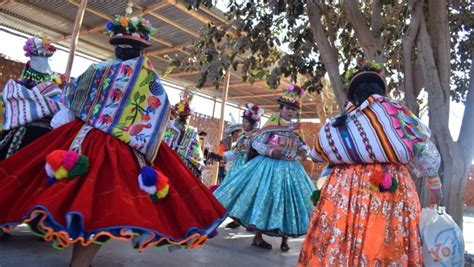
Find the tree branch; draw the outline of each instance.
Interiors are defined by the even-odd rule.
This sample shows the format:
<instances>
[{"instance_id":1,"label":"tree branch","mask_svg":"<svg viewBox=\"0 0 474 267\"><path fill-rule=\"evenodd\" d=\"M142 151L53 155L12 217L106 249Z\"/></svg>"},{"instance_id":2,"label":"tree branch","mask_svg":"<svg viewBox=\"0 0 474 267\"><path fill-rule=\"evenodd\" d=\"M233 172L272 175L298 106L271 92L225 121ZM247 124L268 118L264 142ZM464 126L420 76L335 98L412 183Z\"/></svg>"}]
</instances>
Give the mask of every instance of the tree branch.
<instances>
[{"instance_id":1,"label":"tree branch","mask_svg":"<svg viewBox=\"0 0 474 267\"><path fill-rule=\"evenodd\" d=\"M354 0L344 0L347 17L355 31L355 34L361 46L364 50L368 59L370 60L374 60L378 62L383 62L381 55L382 51L380 39L375 38L366 23L365 19L359 10L358 2Z\"/></svg>"},{"instance_id":2,"label":"tree branch","mask_svg":"<svg viewBox=\"0 0 474 267\"><path fill-rule=\"evenodd\" d=\"M415 91L414 71L412 59L414 46L415 42L418 32L421 21L423 5L422 2L415 0L410 0L408 6L410 14L410 18L411 22L408 28L403 37L403 53L404 75L404 87L406 95L405 100L408 106L415 114L419 114L419 106L417 102L416 103L417 94Z\"/></svg>"},{"instance_id":3,"label":"tree branch","mask_svg":"<svg viewBox=\"0 0 474 267\"><path fill-rule=\"evenodd\" d=\"M436 64L434 58L431 44L423 14L422 13L418 37L417 40L417 51L422 56L423 62L424 79L426 83L425 87L428 92L428 101L429 109L430 125L435 125L432 127L436 127L435 131L441 134L446 134L452 142L452 138L449 132L448 124L449 110L444 104L443 88L442 89Z\"/></svg>"},{"instance_id":4,"label":"tree branch","mask_svg":"<svg viewBox=\"0 0 474 267\"><path fill-rule=\"evenodd\" d=\"M433 49L433 54L438 71L441 86L443 90L444 104L449 107L450 101L450 84L451 66L450 61L451 57L450 46L450 33L448 15L447 0L428 0L428 30L431 41L431 45Z\"/></svg>"},{"instance_id":5,"label":"tree branch","mask_svg":"<svg viewBox=\"0 0 474 267\"><path fill-rule=\"evenodd\" d=\"M474 156L474 95L474 55L471 61L470 78L469 85L463 118L459 137L458 142L463 149L465 153L465 157L469 157L472 159Z\"/></svg>"},{"instance_id":6,"label":"tree branch","mask_svg":"<svg viewBox=\"0 0 474 267\"><path fill-rule=\"evenodd\" d=\"M342 79L339 73L339 64L337 56L337 52L333 46L329 42L323 26L321 20L321 11L315 2L315 0L309 0L307 4L307 12L309 20L311 25L311 29L325 67L328 72L330 79L332 87L333 86L335 95L339 106L343 107L346 101Z\"/></svg>"},{"instance_id":7,"label":"tree branch","mask_svg":"<svg viewBox=\"0 0 474 267\"><path fill-rule=\"evenodd\" d=\"M381 1L377 0L376 0L372 2L372 27L371 25L372 30L372 34L374 37L375 38L379 38L381 35L380 28L381 30L382 22L382 8Z\"/></svg>"}]
</instances>

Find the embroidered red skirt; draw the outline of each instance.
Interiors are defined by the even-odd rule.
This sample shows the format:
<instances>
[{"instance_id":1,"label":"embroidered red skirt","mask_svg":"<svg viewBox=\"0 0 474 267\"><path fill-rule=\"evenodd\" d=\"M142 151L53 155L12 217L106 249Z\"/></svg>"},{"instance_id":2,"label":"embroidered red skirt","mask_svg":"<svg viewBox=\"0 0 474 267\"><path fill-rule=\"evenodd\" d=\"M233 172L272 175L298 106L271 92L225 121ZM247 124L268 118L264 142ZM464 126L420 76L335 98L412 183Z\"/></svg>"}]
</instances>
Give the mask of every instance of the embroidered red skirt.
<instances>
[{"instance_id":1,"label":"embroidered red skirt","mask_svg":"<svg viewBox=\"0 0 474 267\"><path fill-rule=\"evenodd\" d=\"M227 215L226 211L207 188L189 171L178 156L163 142L153 165L169 178L170 189L166 197L154 202L148 194L140 189L137 179L140 169L138 161L131 148L117 139L96 129L91 130L83 141L81 154L88 156L90 165L88 173L69 179L63 179L47 186L47 175L45 169L45 160L47 155L54 150L67 150L84 123L76 120L52 131L34 142L9 158L0 162L0 227L7 231L20 223L27 223L33 232L44 237L48 241L53 241L55 247L62 248L78 242L85 246L93 242L100 244L111 238L125 240L131 240L134 247L141 250L154 246L172 245L191 248L204 244Z\"/></svg>"}]
</instances>

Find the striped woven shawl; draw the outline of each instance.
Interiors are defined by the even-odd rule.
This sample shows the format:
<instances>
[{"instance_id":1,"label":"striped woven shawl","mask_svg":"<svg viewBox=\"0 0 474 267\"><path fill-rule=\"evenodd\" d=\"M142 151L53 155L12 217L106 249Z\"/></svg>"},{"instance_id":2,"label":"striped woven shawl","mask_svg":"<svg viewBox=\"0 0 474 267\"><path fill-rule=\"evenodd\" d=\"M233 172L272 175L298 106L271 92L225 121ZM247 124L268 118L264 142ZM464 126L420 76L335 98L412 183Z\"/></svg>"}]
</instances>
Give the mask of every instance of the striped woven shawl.
<instances>
[{"instance_id":1,"label":"striped woven shawl","mask_svg":"<svg viewBox=\"0 0 474 267\"><path fill-rule=\"evenodd\" d=\"M311 155L315 161L324 161L334 163L373 163L377 162L381 163L388 162L406 164L414 157L414 144L427 141L430 136L430 130L409 110L401 103L379 95L372 95L363 103L358 108L350 103L346 106L345 110L348 116L345 125L338 127L332 126L333 120L326 123L321 129L313 150Z\"/></svg>"}]
</instances>

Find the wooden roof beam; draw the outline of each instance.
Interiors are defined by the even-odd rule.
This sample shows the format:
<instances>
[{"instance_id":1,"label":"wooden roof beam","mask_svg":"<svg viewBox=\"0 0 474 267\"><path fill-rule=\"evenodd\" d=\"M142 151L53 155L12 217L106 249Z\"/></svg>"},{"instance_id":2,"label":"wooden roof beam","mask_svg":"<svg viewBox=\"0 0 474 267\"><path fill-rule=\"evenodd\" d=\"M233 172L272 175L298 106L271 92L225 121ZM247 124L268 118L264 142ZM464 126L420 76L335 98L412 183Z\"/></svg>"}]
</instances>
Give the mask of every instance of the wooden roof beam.
<instances>
[{"instance_id":1,"label":"wooden roof beam","mask_svg":"<svg viewBox=\"0 0 474 267\"><path fill-rule=\"evenodd\" d=\"M148 55L153 55L164 54L175 51L180 50L183 48L186 48L191 46L190 44L186 43L184 44L178 44L171 47L164 48L151 51L147 52Z\"/></svg>"},{"instance_id":2,"label":"wooden roof beam","mask_svg":"<svg viewBox=\"0 0 474 267\"><path fill-rule=\"evenodd\" d=\"M163 21L168 24L178 29L191 35L195 37L199 37L199 34L190 29L189 29L173 20L160 15L155 13L149 9L146 12L144 8L137 4L134 4L135 7L142 9L144 14L148 14L158 19ZM159 4L165 4L162 6L168 5L168 3L167 2L163 2Z\"/></svg>"},{"instance_id":3,"label":"wooden roof beam","mask_svg":"<svg viewBox=\"0 0 474 267\"><path fill-rule=\"evenodd\" d=\"M142 11L135 14L133 15L136 16L143 16L144 14L148 14L155 11L160 9L170 4L167 4L169 3L163 1L163 2L158 3L153 5L148 8L143 8Z\"/></svg>"},{"instance_id":4,"label":"wooden roof beam","mask_svg":"<svg viewBox=\"0 0 474 267\"><path fill-rule=\"evenodd\" d=\"M206 24L212 23L212 21L208 18L198 13L197 11L191 10L188 9L187 5L178 0L164 0L168 3L175 6L176 7L182 11L190 15L194 18Z\"/></svg>"},{"instance_id":5,"label":"wooden roof beam","mask_svg":"<svg viewBox=\"0 0 474 267\"><path fill-rule=\"evenodd\" d=\"M104 13L91 8L87 8L86 11L90 12L107 20L109 20L112 18L111 17ZM168 42L155 37L151 37L151 39L159 43L160 43L169 47L173 46L172 44ZM71 4L76 6L79 7L79 3L73 0L66 0ZM105 25L100 25L93 27L96 28L101 27L100 29L104 28L105 30ZM64 36L64 40L71 38L71 36L69 35L65 37ZM140 13L144 12L146 11L142 11L137 14L133 15L136 16L140 16ZM159 8L161 8L166 5L160 5ZM90 33L88 29L85 33ZM152 9L147 9L150 10L154 10ZM82 32L79 34L82 35Z\"/></svg>"},{"instance_id":6,"label":"wooden roof beam","mask_svg":"<svg viewBox=\"0 0 474 267\"><path fill-rule=\"evenodd\" d=\"M86 6L86 11L91 13L102 18L109 20L109 16L91 8L87 7ZM80 5L80 0L79 3L74 0L67 0L65 1L77 7L81 6Z\"/></svg>"},{"instance_id":7,"label":"wooden roof beam","mask_svg":"<svg viewBox=\"0 0 474 267\"><path fill-rule=\"evenodd\" d=\"M280 92L273 93L261 94L253 94L249 95L237 96L229 97L229 99L234 100L244 99L259 98L264 97L277 96L282 94L281 90Z\"/></svg>"}]
</instances>

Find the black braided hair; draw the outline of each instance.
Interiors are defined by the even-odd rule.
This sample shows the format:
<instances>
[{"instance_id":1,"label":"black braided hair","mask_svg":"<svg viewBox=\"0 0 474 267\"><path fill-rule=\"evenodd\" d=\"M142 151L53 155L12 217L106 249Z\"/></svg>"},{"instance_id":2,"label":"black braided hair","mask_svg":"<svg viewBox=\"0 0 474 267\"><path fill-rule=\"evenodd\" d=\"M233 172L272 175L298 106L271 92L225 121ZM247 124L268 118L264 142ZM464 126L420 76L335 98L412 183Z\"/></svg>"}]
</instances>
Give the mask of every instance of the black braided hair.
<instances>
[{"instance_id":1,"label":"black braided hair","mask_svg":"<svg viewBox=\"0 0 474 267\"><path fill-rule=\"evenodd\" d=\"M350 102L351 102L356 106L360 106L366 99L372 95L376 94L383 95L384 91L382 87L376 82L363 82L351 89L351 90L348 96ZM347 114L344 110L343 113L336 118L332 125L334 127L339 127L345 125L347 118Z\"/></svg>"}]
</instances>

